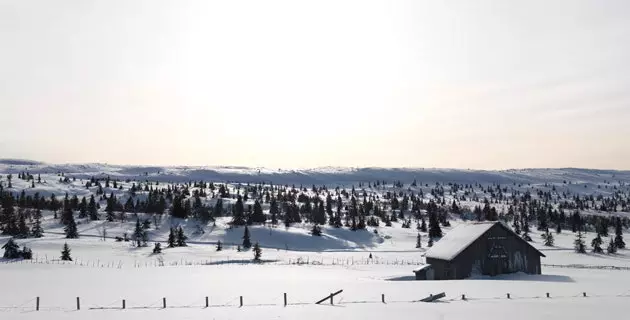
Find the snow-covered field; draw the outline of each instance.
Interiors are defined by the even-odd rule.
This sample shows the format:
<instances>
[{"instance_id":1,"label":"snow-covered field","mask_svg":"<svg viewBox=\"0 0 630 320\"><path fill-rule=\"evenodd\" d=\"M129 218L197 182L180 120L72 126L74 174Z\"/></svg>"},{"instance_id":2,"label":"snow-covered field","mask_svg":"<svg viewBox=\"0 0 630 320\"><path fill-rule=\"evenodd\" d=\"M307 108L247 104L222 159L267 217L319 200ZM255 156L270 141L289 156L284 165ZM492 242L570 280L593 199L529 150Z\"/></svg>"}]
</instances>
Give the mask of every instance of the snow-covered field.
<instances>
[{"instance_id":1,"label":"snow-covered field","mask_svg":"<svg viewBox=\"0 0 630 320\"><path fill-rule=\"evenodd\" d=\"M453 281L413 281L413 269L423 262L427 239L425 232L421 248L415 249L418 230L401 228L397 221L391 227L379 226L377 235L372 227L359 231L323 226L323 237L311 236L309 223L295 223L290 226L249 226L252 241L261 243L263 263L252 263L252 250L237 252L236 246L242 242L243 227L229 227L230 217L222 217L204 227L204 233L196 234L197 221L165 218L149 231L150 243L161 242L164 247L170 225L181 225L189 238L187 247L165 249L159 256L151 253L152 246L137 249L128 242L115 242L114 237L133 232L136 218L131 214L126 222L91 221L77 218L79 239L66 239L62 226L51 211L44 210L42 226L45 232L42 238L19 239L18 244L30 247L34 254L33 261L0 260L0 319L313 319L327 317L334 319L494 319L594 319L603 315L623 317L630 294L630 252L624 248L615 254L576 254L573 250L574 235L569 229L555 235L554 247L543 246L540 232L532 231L533 244L546 255L540 276L518 274ZM6 174L27 171L43 179L32 188L30 182L14 178L11 191L61 197L65 195L89 196L95 189L85 189L85 178L109 176L119 178L124 190L106 188L105 193L123 197L132 181L188 182L193 180L254 182L269 181L274 183L344 185L381 179L409 182L414 179L424 184L456 182L522 184L521 190L535 187L564 189L587 194L612 194L612 188L627 188L630 172L575 169L547 169L505 171L350 169L332 168L296 171L238 168L173 168L94 165L52 165L19 161L1 161L0 171L6 189ZM64 242L72 249L73 262L58 261ZM316 301L339 289L344 291L334 298L334 304L314 305ZM443 291L447 295L441 302L424 303L417 300ZM76 181L58 182L60 172ZM464 221L454 218L446 232ZM587 231L585 237L587 245L596 234ZM215 251L218 240L224 244L223 251ZM81 298L81 310L76 310L76 296ZM35 311L36 297L40 297L40 311ZM283 293L288 297L288 307L283 305ZM163 298L167 298L167 309L162 308ZM126 300L126 309L122 310L122 299ZM205 296L211 306L205 309ZM9 238L1 236L0 244ZM241 295L244 305L239 307Z\"/></svg>"}]
</instances>

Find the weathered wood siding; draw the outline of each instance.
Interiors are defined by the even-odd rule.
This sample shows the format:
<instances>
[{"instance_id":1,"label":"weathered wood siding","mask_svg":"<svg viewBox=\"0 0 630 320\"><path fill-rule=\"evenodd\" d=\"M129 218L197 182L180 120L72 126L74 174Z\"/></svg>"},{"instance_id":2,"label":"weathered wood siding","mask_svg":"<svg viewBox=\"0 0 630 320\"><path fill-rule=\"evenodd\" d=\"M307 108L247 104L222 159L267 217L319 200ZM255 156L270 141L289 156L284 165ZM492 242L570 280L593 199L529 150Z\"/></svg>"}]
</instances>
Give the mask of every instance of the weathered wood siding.
<instances>
[{"instance_id":1,"label":"weathered wood siding","mask_svg":"<svg viewBox=\"0 0 630 320\"><path fill-rule=\"evenodd\" d=\"M427 258L427 263L432 265L435 272L435 280L448 279L463 279L475 274L494 275L509 273L520 272L531 274L541 274L540 256L539 252L500 224L496 224L467 248L451 261Z\"/></svg>"}]
</instances>

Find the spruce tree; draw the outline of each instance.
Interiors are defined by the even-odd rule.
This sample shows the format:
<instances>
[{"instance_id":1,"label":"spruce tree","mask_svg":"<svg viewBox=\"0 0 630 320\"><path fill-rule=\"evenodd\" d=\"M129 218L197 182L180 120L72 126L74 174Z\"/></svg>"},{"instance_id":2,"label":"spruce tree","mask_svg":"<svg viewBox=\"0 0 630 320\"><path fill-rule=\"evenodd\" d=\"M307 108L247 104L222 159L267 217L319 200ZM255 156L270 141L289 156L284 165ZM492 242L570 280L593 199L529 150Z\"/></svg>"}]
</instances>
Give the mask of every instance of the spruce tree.
<instances>
[{"instance_id":1,"label":"spruce tree","mask_svg":"<svg viewBox=\"0 0 630 320\"><path fill-rule=\"evenodd\" d=\"M427 227L426 222L423 216L421 219L420 231L423 232L427 232Z\"/></svg>"},{"instance_id":2,"label":"spruce tree","mask_svg":"<svg viewBox=\"0 0 630 320\"><path fill-rule=\"evenodd\" d=\"M162 250L161 245L159 242L154 243L153 254L161 254Z\"/></svg>"},{"instance_id":3,"label":"spruce tree","mask_svg":"<svg viewBox=\"0 0 630 320\"><path fill-rule=\"evenodd\" d=\"M216 251L222 251L222 242L220 240L217 242Z\"/></svg>"},{"instance_id":4,"label":"spruce tree","mask_svg":"<svg viewBox=\"0 0 630 320\"><path fill-rule=\"evenodd\" d=\"M321 236L322 234L321 229L318 224L314 224L312 230L311 229L311 234L314 236Z\"/></svg>"},{"instance_id":5,"label":"spruce tree","mask_svg":"<svg viewBox=\"0 0 630 320\"><path fill-rule=\"evenodd\" d=\"M422 246L421 240L422 238L420 233L417 234L416 248L421 248Z\"/></svg>"},{"instance_id":6,"label":"spruce tree","mask_svg":"<svg viewBox=\"0 0 630 320\"><path fill-rule=\"evenodd\" d=\"M98 211L98 210L94 196L95 195L91 195L89 203L87 207L88 212L90 220L99 220Z\"/></svg>"},{"instance_id":7,"label":"spruce tree","mask_svg":"<svg viewBox=\"0 0 630 320\"><path fill-rule=\"evenodd\" d=\"M61 253L61 260L66 261L72 261L71 254L71 250L66 242L65 242L62 250Z\"/></svg>"},{"instance_id":8,"label":"spruce tree","mask_svg":"<svg viewBox=\"0 0 630 320\"><path fill-rule=\"evenodd\" d=\"M22 238L26 238L30 235L30 231L27 225L26 226L26 222L24 214L19 214L18 231L18 237Z\"/></svg>"},{"instance_id":9,"label":"spruce tree","mask_svg":"<svg viewBox=\"0 0 630 320\"><path fill-rule=\"evenodd\" d=\"M616 245L612 237L611 237L607 248L607 252L608 254L612 254L616 253L617 249Z\"/></svg>"},{"instance_id":10,"label":"spruce tree","mask_svg":"<svg viewBox=\"0 0 630 320\"><path fill-rule=\"evenodd\" d=\"M185 235L183 230L181 226L180 226L177 231L177 246L181 247L183 246L187 246L186 242L187 238Z\"/></svg>"},{"instance_id":11,"label":"spruce tree","mask_svg":"<svg viewBox=\"0 0 630 320\"><path fill-rule=\"evenodd\" d=\"M623 239L623 233L621 220L618 216L616 219L615 230L615 236L614 240L616 248L620 249L624 249L625 247L625 243Z\"/></svg>"},{"instance_id":12,"label":"spruce tree","mask_svg":"<svg viewBox=\"0 0 630 320\"><path fill-rule=\"evenodd\" d=\"M33 226L31 230L31 236L35 238L41 238L43 235L43 230L41 226L41 219L42 217L41 210L37 209L35 212L34 218L34 222Z\"/></svg>"},{"instance_id":13,"label":"spruce tree","mask_svg":"<svg viewBox=\"0 0 630 320\"><path fill-rule=\"evenodd\" d=\"M542 234L541 235L544 241L544 245L547 246L553 246L554 244L554 238L552 233L547 230L546 231L546 232Z\"/></svg>"},{"instance_id":14,"label":"spruce tree","mask_svg":"<svg viewBox=\"0 0 630 320\"><path fill-rule=\"evenodd\" d=\"M6 250L5 251L3 257L9 259L15 259L20 257L19 247L12 237L10 238L7 243L3 245L2 249Z\"/></svg>"},{"instance_id":15,"label":"spruce tree","mask_svg":"<svg viewBox=\"0 0 630 320\"><path fill-rule=\"evenodd\" d=\"M266 218L263 212L262 206L258 200L255 200L252 217L251 218L252 222L255 223L262 224L266 222Z\"/></svg>"},{"instance_id":16,"label":"spruce tree","mask_svg":"<svg viewBox=\"0 0 630 320\"><path fill-rule=\"evenodd\" d=\"M66 227L65 225L64 230L66 237L67 238L77 238L79 237L77 227L74 218L72 214L66 216Z\"/></svg>"},{"instance_id":17,"label":"spruce tree","mask_svg":"<svg viewBox=\"0 0 630 320\"><path fill-rule=\"evenodd\" d=\"M586 253L586 249L585 244L583 238L584 238L581 232L581 229L578 228L577 231L576 239L574 241L574 248L577 253Z\"/></svg>"},{"instance_id":18,"label":"spruce tree","mask_svg":"<svg viewBox=\"0 0 630 320\"><path fill-rule=\"evenodd\" d=\"M20 253L20 255L23 259L27 260L31 260L32 258L32 250L29 248L25 246L24 246Z\"/></svg>"},{"instance_id":19,"label":"spruce tree","mask_svg":"<svg viewBox=\"0 0 630 320\"><path fill-rule=\"evenodd\" d=\"M278 223L278 217L279 209L278 204L275 198L275 197L271 199L270 205L270 209L271 221L272 225L277 225Z\"/></svg>"},{"instance_id":20,"label":"spruce tree","mask_svg":"<svg viewBox=\"0 0 630 320\"><path fill-rule=\"evenodd\" d=\"M251 243L250 234L249 230L247 226L245 226L243 238L243 244L242 242L243 248L247 249L251 248L252 244Z\"/></svg>"},{"instance_id":21,"label":"spruce tree","mask_svg":"<svg viewBox=\"0 0 630 320\"><path fill-rule=\"evenodd\" d=\"M244 206L242 198L239 194L237 200L233 208L233 219L231 223L234 225L240 226L241 225L245 225L246 223L244 212Z\"/></svg>"},{"instance_id":22,"label":"spruce tree","mask_svg":"<svg viewBox=\"0 0 630 320\"><path fill-rule=\"evenodd\" d=\"M260 261L260 259L262 255L262 250L260 247L258 242L256 242L253 249L254 257L254 261Z\"/></svg>"},{"instance_id":23,"label":"spruce tree","mask_svg":"<svg viewBox=\"0 0 630 320\"><path fill-rule=\"evenodd\" d=\"M562 224L558 222L556 225L556 233L559 234L560 234L562 230L561 225Z\"/></svg>"},{"instance_id":24,"label":"spruce tree","mask_svg":"<svg viewBox=\"0 0 630 320\"><path fill-rule=\"evenodd\" d=\"M429 237L434 238L441 238L442 236L442 231L439 222L437 214L437 207L434 202L430 202L429 205Z\"/></svg>"},{"instance_id":25,"label":"spruce tree","mask_svg":"<svg viewBox=\"0 0 630 320\"><path fill-rule=\"evenodd\" d=\"M170 231L168 237L167 243L169 248L172 248L176 246L176 243L175 232L173 228L170 228Z\"/></svg>"},{"instance_id":26,"label":"spruce tree","mask_svg":"<svg viewBox=\"0 0 630 320\"><path fill-rule=\"evenodd\" d=\"M598 233L596 237L592 240L591 245L593 247L592 251L596 253L601 253L603 252L603 248L602 250L601 246L603 242L600 234Z\"/></svg>"},{"instance_id":27,"label":"spruce tree","mask_svg":"<svg viewBox=\"0 0 630 320\"><path fill-rule=\"evenodd\" d=\"M137 219L137 220L133 234L133 240L134 240L137 247L141 247L143 246L144 234L145 232L140 223L139 219Z\"/></svg>"}]
</instances>

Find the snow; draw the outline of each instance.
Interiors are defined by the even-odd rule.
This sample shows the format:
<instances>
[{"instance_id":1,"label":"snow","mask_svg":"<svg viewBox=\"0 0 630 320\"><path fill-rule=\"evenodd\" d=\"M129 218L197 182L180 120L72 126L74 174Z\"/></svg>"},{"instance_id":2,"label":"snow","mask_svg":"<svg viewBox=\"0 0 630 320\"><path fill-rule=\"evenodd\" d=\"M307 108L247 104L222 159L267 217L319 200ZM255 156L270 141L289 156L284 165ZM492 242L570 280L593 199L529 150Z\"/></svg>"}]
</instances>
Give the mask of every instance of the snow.
<instances>
[{"instance_id":1,"label":"snow","mask_svg":"<svg viewBox=\"0 0 630 320\"><path fill-rule=\"evenodd\" d=\"M430 268L431 266L430 264L426 264L424 265L423 265L414 269L413 268L413 272L417 272Z\"/></svg>"},{"instance_id":2,"label":"snow","mask_svg":"<svg viewBox=\"0 0 630 320\"><path fill-rule=\"evenodd\" d=\"M425 257L430 258L450 261L469 246L498 222L475 222L477 223L461 224L447 233L445 237L436 242L426 253Z\"/></svg>"},{"instance_id":3,"label":"snow","mask_svg":"<svg viewBox=\"0 0 630 320\"><path fill-rule=\"evenodd\" d=\"M400 222L356 232L322 225L322 238L309 235L311 224L293 224L289 227L249 226L252 242L261 242L263 263L252 263L252 251L236 252L236 246L242 242L243 227L229 227L229 218L221 218L205 227L203 233L196 234L199 225L193 220L164 219L149 231L150 242L164 242L170 226L181 225L189 237L188 247L164 249L161 255L151 254L151 247L135 248L127 242L115 242L112 238L133 231L136 218L130 213L127 222L77 220L80 239L64 239L62 225L52 217L52 212L43 210L44 238L18 239L17 243L33 248L33 261L10 261L0 258L0 274L4 276L0 293L0 319L211 319L312 319L327 318L466 319L546 319L593 319L605 314L625 318L630 284L630 250L624 249L615 254L576 254L573 249L574 234L566 230L555 234L555 247L543 247L539 231L531 231L532 245L546 255L540 275L511 274L494 277L478 276L465 280L443 281L414 281L413 270L427 267L423 255L450 258L491 227L493 223L473 223L455 219L451 220L452 227L443 227L445 236L427 251L427 233L422 233L422 248L415 249L418 230L401 228ZM276 184L350 185L359 182L386 180L390 186L367 190L379 194L392 190L391 183L400 179L407 186L416 178L419 186L412 191L423 190L427 198L433 197L424 184L456 182L488 184L503 183L519 192L556 189L560 192L611 195L613 186L627 190L630 172L580 169L534 169L495 171L440 169L324 168L292 170L234 167L192 167L124 166L101 164L77 164L59 165L17 160L0 161L0 180L7 191L63 197L65 193L88 197L96 188L85 189L85 179L94 176L122 179L123 190L103 188L124 200L130 184L138 181L183 182L203 180L241 182L270 181ZM14 176L27 169L33 175L41 174L42 183L31 184ZM66 241L72 250L73 263L58 262L61 248ZM335 304L313 305L316 301L340 289L345 290L334 300ZM440 303L422 303L417 300L444 291L447 297ZM13 188L7 188L6 173L14 173ZM60 172L77 181L58 182ZM34 312L34 300L41 297L41 311ZM584 233L586 244L596 235L590 230ZM219 240L224 244L223 251L217 252L214 247ZM75 311L76 296L81 298L81 311ZM589 209L583 214L612 215ZM290 305L283 307L283 295L286 291ZM167 298L168 308L160 309L163 296ZM467 200L461 206L474 206L480 203ZM224 206L233 205L234 199L225 198ZM126 299L127 309L120 310L121 299ZM213 206L215 199L206 198L204 204ZM206 295L210 301L210 308L203 307ZM244 296L244 306L239 309L239 296ZM147 193L139 191L136 197L143 199ZM0 245L9 238L0 235ZM102 231L107 229L107 238L102 238ZM383 293L387 303L380 302ZM503 204L495 204L500 212ZM137 218L150 217L140 213ZM446 193L447 202L453 196Z\"/></svg>"}]
</instances>

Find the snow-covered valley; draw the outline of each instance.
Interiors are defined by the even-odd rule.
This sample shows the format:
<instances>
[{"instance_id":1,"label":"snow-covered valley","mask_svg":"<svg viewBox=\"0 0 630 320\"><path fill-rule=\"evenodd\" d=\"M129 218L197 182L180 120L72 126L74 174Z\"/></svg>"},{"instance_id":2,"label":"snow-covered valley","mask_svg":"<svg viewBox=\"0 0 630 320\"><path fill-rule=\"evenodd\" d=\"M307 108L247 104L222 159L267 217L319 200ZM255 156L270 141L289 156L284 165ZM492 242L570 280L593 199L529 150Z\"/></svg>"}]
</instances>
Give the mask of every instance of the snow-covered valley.
<instances>
[{"instance_id":1,"label":"snow-covered valley","mask_svg":"<svg viewBox=\"0 0 630 320\"><path fill-rule=\"evenodd\" d=\"M457 319L553 318L592 319L603 311L621 316L630 292L630 254L626 248L611 254L606 253L608 238L604 238L604 253L592 253L591 240L601 233L599 216L609 219L612 238L616 216L622 221L624 235L627 231L630 172L571 169L543 169L480 172L460 170L321 169L284 172L243 168L156 168L98 165L55 165L18 161L0 162L2 191L15 197L15 215L27 215L26 226L33 229L34 194L46 199L41 208L42 237L14 237L20 247L26 246L34 252L31 260L1 259L0 273L7 276L0 291L0 317L10 319L81 319L85 318L198 319L309 319L319 317L348 318ZM414 281L413 269L424 262L424 254L428 248L429 233L416 228L428 214L425 203L437 202L448 223L441 223L443 233L476 219L474 207L489 204L509 226L514 227L510 207L519 215L521 205L538 206L547 202L553 212L563 208L567 217L561 220L554 212L545 218L554 237L553 245L545 245L537 226L540 215L529 215L531 243L546 255L542 260L542 275L511 274L492 277L479 275L466 280ZM192 213L185 218L173 217L173 200L168 200L161 215L123 208L129 198L141 208L156 193L170 188L175 198L179 194L194 207L195 193L204 191L198 202L213 213L207 222ZM333 211L337 211L337 198L341 201L339 212L345 217L353 210L352 199L357 198L359 217L377 217L380 223L353 231L351 227L320 224L321 236L312 235L318 201L325 208L327 194L331 194ZM245 225L233 225L239 195L248 197L242 201L247 216L259 202L266 222L246 224L252 241L262 248L261 262L254 262L253 249L242 249ZM571 214L576 210L584 219L583 232L588 251L582 255L574 251L575 234L571 229ZM282 203L294 203L300 211L301 221L283 222L288 208L280 205L277 224L271 223L271 203L265 195ZM67 238L67 223L62 222L66 205L70 207L75 194L79 204L72 212L78 238ZM138 222L148 221L146 248L117 238L133 237ZM171 227L181 227L187 238L187 246L168 248L168 235ZM96 196L98 220L81 214L81 198ZM343 288L343 292L334 298L334 304L314 305L316 301ZM418 300L443 291L447 295L441 302L423 303ZM69 245L73 261L60 261L63 244ZM109 203L114 198L124 210L112 205L112 221L107 221ZM59 204L56 214L49 206L52 194ZM157 242L163 247L160 255L151 252ZM4 243L12 237L5 232L0 241ZM40 297L40 311L35 311L36 297ZM80 297L81 310L76 311L76 297ZM302 207L314 205L313 214ZM220 196L221 185L229 195ZM390 215L404 216L391 222ZM215 207L221 198L220 215ZM284 307L284 292L290 305ZM163 309L163 298L167 298L167 308ZM402 227L409 219L411 228ZM562 224L559 234L554 226ZM210 303L205 309L205 296ZM212 182L214 190L205 184Z\"/></svg>"}]
</instances>

